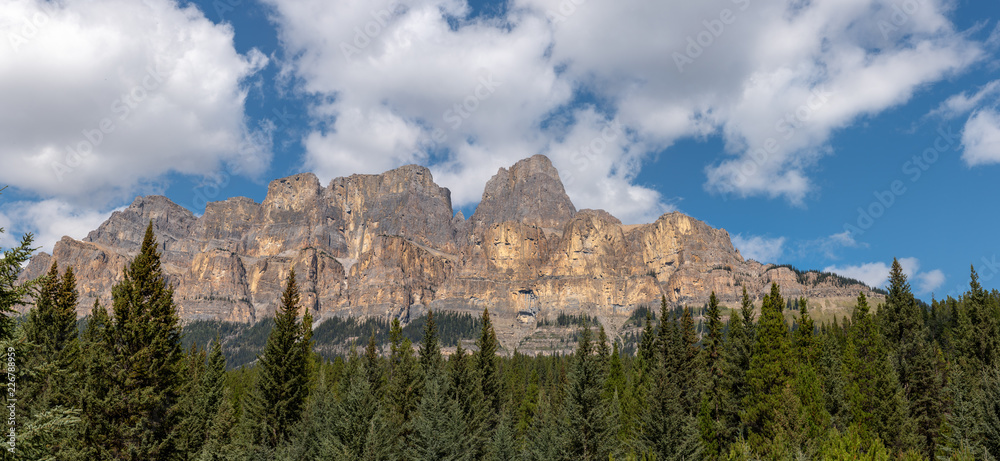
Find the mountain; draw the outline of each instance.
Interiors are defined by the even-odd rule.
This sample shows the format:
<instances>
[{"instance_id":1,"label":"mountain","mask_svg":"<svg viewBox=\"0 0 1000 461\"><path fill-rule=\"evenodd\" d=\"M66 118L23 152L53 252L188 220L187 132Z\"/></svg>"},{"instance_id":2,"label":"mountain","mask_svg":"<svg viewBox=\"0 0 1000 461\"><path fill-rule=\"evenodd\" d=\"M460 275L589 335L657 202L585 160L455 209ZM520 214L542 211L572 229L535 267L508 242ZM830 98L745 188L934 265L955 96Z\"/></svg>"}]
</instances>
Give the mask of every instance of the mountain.
<instances>
[{"instance_id":1,"label":"mountain","mask_svg":"<svg viewBox=\"0 0 1000 461\"><path fill-rule=\"evenodd\" d=\"M55 257L61 267L74 266L81 295L80 316L88 313L95 299L109 306L111 286L120 280L123 267L137 252L147 223L152 222L163 256L163 268L174 288L181 318L253 322L273 313L289 269L296 269L305 305L319 316L420 316L428 309L480 312L488 306L504 328L534 327L536 321L561 314L586 314L619 323L640 305L657 305L662 295L672 304L702 305L714 290L725 304L737 306L743 286L757 299L776 281L787 298L810 297L814 311L849 306L859 290L879 297L861 283L826 274L764 264L744 259L732 244L728 233L678 212L668 213L650 224L625 225L604 210L576 210L549 159L539 154L502 169L487 183L480 203L469 220L453 212L449 190L435 184L428 168L411 164L376 175L356 175L334 179L324 188L313 174L304 173L272 181L262 204L242 197L209 203L201 217L161 196L137 197L129 207L116 213L81 241L65 237L53 249L53 254L36 254L22 275L23 280L43 275Z\"/></svg>"}]
</instances>

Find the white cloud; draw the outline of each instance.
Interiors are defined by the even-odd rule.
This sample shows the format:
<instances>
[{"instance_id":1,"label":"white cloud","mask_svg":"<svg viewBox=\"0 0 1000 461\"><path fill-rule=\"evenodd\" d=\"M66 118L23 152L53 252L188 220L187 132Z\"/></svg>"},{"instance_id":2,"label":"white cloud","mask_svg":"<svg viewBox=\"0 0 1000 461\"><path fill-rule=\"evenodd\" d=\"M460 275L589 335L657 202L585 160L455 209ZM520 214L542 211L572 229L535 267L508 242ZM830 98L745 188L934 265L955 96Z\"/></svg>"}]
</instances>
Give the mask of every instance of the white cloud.
<instances>
[{"instance_id":1,"label":"white cloud","mask_svg":"<svg viewBox=\"0 0 1000 461\"><path fill-rule=\"evenodd\" d=\"M859 280L872 287L883 287L888 279L890 269L889 266L882 262L875 262L841 267L835 266L829 266L823 269L824 272L831 272L842 276Z\"/></svg>"},{"instance_id":2,"label":"white cloud","mask_svg":"<svg viewBox=\"0 0 1000 461\"><path fill-rule=\"evenodd\" d=\"M927 115L930 116L938 116L948 119L954 118L968 113L981 106L985 100L995 100L996 96L1000 95L1000 80L994 80L981 87L978 91L970 95L964 92L951 96Z\"/></svg>"},{"instance_id":3,"label":"white cloud","mask_svg":"<svg viewBox=\"0 0 1000 461\"><path fill-rule=\"evenodd\" d=\"M918 274L916 278L918 283L915 290L919 293L927 293L932 292L942 286L945 281L945 274L940 270L936 269L925 273Z\"/></svg>"},{"instance_id":4,"label":"white cloud","mask_svg":"<svg viewBox=\"0 0 1000 461\"><path fill-rule=\"evenodd\" d=\"M567 2L563 0L514 0L503 18L464 20L469 7L464 0L406 0L399 2L269 0L282 42L292 60L284 68L285 75L297 77L303 92L319 97L311 112L317 128L306 137L305 165L325 178L359 172L376 172L408 162L430 163L438 181L451 189L457 206L478 201L484 182L500 167L537 153L547 153L558 168L575 178L566 187L578 207L603 207L627 222L646 219L672 207L655 191L634 183L643 161L682 138L721 134L732 157L706 167L706 189L740 196L763 195L801 203L814 186L809 177L815 163L832 152L826 143L834 132L860 118L906 102L921 87L963 69L983 56L982 46L952 29L946 0L926 0L896 23L891 0L818 0L806 3L792 0L709 2ZM595 152L586 149L613 120L622 127L621 135ZM602 110L579 104L573 93L582 91L597 96ZM690 61L679 66L674 58L690 53ZM482 79L499 82L485 91Z\"/></svg>"},{"instance_id":5,"label":"white cloud","mask_svg":"<svg viewBox=\"0 0 1000 461\"><path fill-rule=\"evenodd\" d=\"M82 239L91 231L99 227L115 210L97 211L86 209L55 198L36 202L22 201L7 203L0 210L0 223L8 223L14 227L8 228L0 241L0 245L7 247L16 245L14 234L34 233L34 245L42 250L51 254L54 244L64 236L69 236L75 239Z\"/></svg>"},{"instance_id":6,"label":"white cloud","mask_svg":"<svg viewBox=\"0 0 1000 461\"><path fill-rule=\"evenodd\" d=\"M753 259L759 262L766 263L775 263L782 255L784 251L783 248L785 241L785 237L770 238L759 236L744 236L740 233L732 237L732 243L746 259Z\"/></svg>"},{"instance_id":7,"label":"white cloud","mask_svg":"<svg viewBox=\"0 0 1000 461\"><path fill-rule=\"evenodd\" d=\"M244 123L245 80L269 61L255 49L243 56L234 50L232 27L211 23L197 8L166 0L67 0L63 1L7 0L0 5L0 33L6 40L0 47L0 135L2 140L0 182L48 198L54 198L95 209L130 196L169 171L202 175L226 165L251 177L264 171L270 160L269 140L255 136L255 128Z\"/></svg>"},{"instance_id":8,"label":"white cloud","mask_svg":"<svg viewBox=\"0 0 1000 461\"><path fill-rule=\"evenodd\" d=\"M1000 114L996 110L987 108L975 111L968 119L962 132L963 160L970 166L976 166L1000 163Z\"/></svg>"},{"instance_id":9,"label":"white cloud","mask_svg":"<svg viewBox=\"0 0 1000 461\"><path fill-rule=\"evenodd\" d=\"M835 273L845 277L857 279L873 287L885 287L888 282L891 266L883 262L872 262L858 265L838 266L828 266L822 271ZM945 277L942 271L937 269L924 272L919 271L920 265L918 258L909 257L898 259L904 274L910 282L915 293L920 294L929 293L938 288L944 283Z\"/></svg>"}]
</instances>

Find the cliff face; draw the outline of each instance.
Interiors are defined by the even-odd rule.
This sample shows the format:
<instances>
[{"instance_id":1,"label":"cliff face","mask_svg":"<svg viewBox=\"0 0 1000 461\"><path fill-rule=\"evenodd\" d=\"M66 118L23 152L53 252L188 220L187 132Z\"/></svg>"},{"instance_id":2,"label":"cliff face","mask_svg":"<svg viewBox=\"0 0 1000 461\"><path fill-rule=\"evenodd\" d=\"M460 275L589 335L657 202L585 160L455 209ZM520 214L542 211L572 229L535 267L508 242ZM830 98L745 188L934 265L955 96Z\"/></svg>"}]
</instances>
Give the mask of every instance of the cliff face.
<instances>
[{"instance_id":1,"label":"cliff face","mask_svg":"<svg viewBox=\"0 0 1000 461\"><path fill-rule=\"evenodd\" d=\"M201 218L160 196L139 197L80 241L66 237L55 245L53 255L37 254L21 276L26 279L43 275L54 258L61 267L74 266L81 294L80 315L88 313L95 299L109 306L111 286L121 279L122 268L137 253L146 224L152 221L163 256L163 265L184 319L216 319L251 322L274 313L287 272L294 268L300 281L304 306L320 316L346 315L416 316L430 308L475 311L488 307L503 320L501 327L515 330L539 317L583 313L609 318L626 315L640 305L656 304L663 295L672 303L703 303L714 290L725 304L737 305L744 286L755 297L765 292L771 282L779 282L787 298L802 296L818 299L849 299L867 287L744 260L733 246L727 232L676 212L663 215L653 223L627 226L603 210L576 210L564 190L557 171L545 156L535 156L500 171L487 184L480 204L469 220L453 213L449 191L435 184L428 168L410 165L380 174L337 178L324 188L313 174L304 173L272 181L262 204L243 197L208 204Z\"/></svg>"}]
</instances>

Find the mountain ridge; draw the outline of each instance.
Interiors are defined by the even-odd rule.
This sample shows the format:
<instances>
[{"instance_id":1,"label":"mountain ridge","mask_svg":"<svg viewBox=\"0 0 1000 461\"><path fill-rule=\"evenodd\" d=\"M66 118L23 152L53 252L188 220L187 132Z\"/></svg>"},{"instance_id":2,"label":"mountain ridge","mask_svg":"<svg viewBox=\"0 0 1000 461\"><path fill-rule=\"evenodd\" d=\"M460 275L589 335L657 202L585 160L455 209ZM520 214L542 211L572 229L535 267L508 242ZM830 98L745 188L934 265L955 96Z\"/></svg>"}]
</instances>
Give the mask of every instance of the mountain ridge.
<instances>
[{"instance_id":1,"label":"mountain ridge","mask_svg":"<svg viewBox=\"0 0 1000 461\"><path fill-rule=\"evenodd\" d=\"M621 318L640 306L655 304L664 296L672 304L702 304L714 290L725 304L737 305L743 286L757 300L774 281L788 297L806 296L820 306L852 300L859 291L880 296L859 282L746 260L733 245L728 232L678 212L666 213L650 224L626 225L604 210L575 209L549 159L539 154L502 169L485 185L482 200L468 220L452 209L450 190L436 184L428 168L411 164L381 173L334 178L325 188L311 172L271 180L266 198L260 204L243 196L209 203L201 217L161 196L140 196L81 240L64 237L49 254L37 254L22 273L22 280L43 275L55 257L61 267L74 266L81 298L78 315L87 315L95 299L110 306L110 287L120 279L122 269L139 247L146 224L151 221L162 252L164 272L173 287L182 320L207 319L252 322L273 314L287 272L294 267L300 279L303 306L319 316L385 316L407 318L421 315L428 309L479 312L486 306L513 331L535 325L533 320L565 313Z\"/></svg>"}]
</instances>

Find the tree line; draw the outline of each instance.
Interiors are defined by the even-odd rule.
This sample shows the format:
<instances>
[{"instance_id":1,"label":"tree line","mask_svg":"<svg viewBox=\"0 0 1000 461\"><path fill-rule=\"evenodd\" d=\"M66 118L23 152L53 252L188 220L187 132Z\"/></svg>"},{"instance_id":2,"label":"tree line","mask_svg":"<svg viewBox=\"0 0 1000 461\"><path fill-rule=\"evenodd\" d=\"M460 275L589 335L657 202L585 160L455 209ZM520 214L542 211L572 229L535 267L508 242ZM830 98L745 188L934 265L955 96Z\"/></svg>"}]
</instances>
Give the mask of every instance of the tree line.
<instances>
[{"instance_id":1,"label":"tree line","mask_svg":"<svg viewBox=\"0 0 1000 461\"><path fill-rule=\"evenodd\" d=\"M861 293L850 317L817 326L805 299L785 300L776 284L765 296L758 315L745 289L741 305L726 319L713 292L699 329L690 308L672 309L662 299L658 319L647 309L633 353L624 353L602 326L584 322L574 354L531 357L514 352L503 355L487 309L481 314L475 348L444 354L435 312L428 312L418 341L411 340L397 318L389 324L387 351L371 333L366 342L331 360L315 352L311 312L301 313L295 271L290 273L265 344L254 364L228 370L220 338L185 350L172 292L163 275L156 240L149 226L138 255L125 267L123 280L113 288L110 310L96 302L83 330L77 329L75 280L71 267L61 273L55 263L47 274L29 286L15 284L19 266L31 255L29 235L0 261L0 341L15 359L7 382L16 382L14 441L2 450L6 459L239 460L509 460L694 460L819 459L823 460L998 459L1000 451L1000 292L983 290L973 269L967 293L925 306L916 299L898 262L894 260L885 301L876 307ZM12 307L25 299L31 290L33 305L24 322L15 322ZM789 305L795 312L793 327L784 320Z\"/></svg>"}]
</instances>

